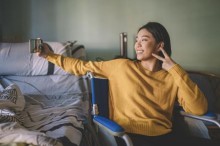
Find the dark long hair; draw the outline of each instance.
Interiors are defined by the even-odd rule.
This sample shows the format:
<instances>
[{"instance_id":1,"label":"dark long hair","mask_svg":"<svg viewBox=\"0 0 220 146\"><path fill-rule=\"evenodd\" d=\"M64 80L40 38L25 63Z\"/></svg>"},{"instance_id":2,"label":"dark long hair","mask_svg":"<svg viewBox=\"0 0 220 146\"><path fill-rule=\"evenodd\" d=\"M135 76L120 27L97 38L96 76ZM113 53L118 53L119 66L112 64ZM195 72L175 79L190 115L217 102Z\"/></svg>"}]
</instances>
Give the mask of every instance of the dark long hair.
<instances>
[{"instance_id":1,"label":"dark long hair","mask_svg":"<svg viewBox=\"0 0 220 146\"><path fill-rule=\"evenodd\" d=\"M164 49L169 56L171 56L171 47L170 38L168 33L165 27L159 23L157 22L149 22L138 29L138 32L143 29L145 29L151 33L155 39L157 43L162 42L164 42ZM163 56L162 52L161 51L159 55L162 56Z\"/></svg>"}]
</instances>

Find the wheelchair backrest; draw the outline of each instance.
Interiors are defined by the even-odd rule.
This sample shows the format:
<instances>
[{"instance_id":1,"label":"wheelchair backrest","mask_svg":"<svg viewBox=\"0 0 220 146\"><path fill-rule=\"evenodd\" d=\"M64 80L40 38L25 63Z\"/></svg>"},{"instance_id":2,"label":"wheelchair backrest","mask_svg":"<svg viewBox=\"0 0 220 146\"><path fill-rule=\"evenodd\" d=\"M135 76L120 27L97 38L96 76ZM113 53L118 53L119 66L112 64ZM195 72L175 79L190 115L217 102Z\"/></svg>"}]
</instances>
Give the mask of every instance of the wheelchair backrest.
<instances>
[{"instance_id":1,"label":"wheelchair backrest","mask_svg":"<svg viewBox=\"0 0 220 146\"><path fill-rule=\"evenodd\" d=\"M109 117L109 104L108 100L109 92L108 79L102 78L97 78L93 77L92 79L91 77L91 82L92 98L92 102L93 106L95 109L93 111L95 115L97 114L101 116L103 116L107 118ZM97 110L99 111L96 111Z\"/></svg>"}]
</instances>

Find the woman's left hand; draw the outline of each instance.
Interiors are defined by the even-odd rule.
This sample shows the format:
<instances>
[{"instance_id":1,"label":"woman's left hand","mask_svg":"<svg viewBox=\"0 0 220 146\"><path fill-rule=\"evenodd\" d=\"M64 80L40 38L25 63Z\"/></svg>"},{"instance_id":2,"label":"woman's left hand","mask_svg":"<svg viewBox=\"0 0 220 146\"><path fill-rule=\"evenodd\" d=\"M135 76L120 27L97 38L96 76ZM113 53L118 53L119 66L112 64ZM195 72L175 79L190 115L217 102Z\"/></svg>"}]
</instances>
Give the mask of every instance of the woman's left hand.
<instances>
[{"instance_id":1,"label":"woman's left hand","mask_svg":"<svg viewBox=\"0 0 220 146\"><path fill-rule=\"evenodd\" d=\"M156 54L152 53L152 57L153 56L164 63L162 63L162 68L167 71L170 69L176 64L172 59L165 51L161 46L160 48L160 52L161 50L164 56L164 58Z\"/></svg>"}]
</instances>

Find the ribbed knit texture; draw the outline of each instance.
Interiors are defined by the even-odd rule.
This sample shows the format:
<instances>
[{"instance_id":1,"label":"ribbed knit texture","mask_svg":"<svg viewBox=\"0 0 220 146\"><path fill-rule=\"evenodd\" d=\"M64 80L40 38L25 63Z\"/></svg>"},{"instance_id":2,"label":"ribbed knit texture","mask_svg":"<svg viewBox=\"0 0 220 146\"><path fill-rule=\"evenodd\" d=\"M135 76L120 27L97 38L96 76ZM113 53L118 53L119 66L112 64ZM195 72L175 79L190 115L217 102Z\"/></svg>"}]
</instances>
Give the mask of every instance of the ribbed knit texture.
<instances>
[{"instance_id":1,"label":"ribbed knit texture","mask_svg":"<svg viewBox=\"0 0 220 146\"><path fill-rule=\"evenodd\" d=\"M70 58L65 58L59 55L49 54L47 60L59 66L68 72L77 75L83 75L89 71L93 72L96 76L108 78L109 82L109 98L110 118L120 124L127 132L151 136L161 135L170 132L172 129L172 113L175 102L178 96L178 100L185 110L187 112L199 115L205 113L207 110L207 101L203 94L199 89L197 85L192 82L185 71L177 64L168 71L162 70L154 72L144 69L138 61L133 61L126 59L118 59L107 61L98 62L86 61Z\"/></svg>"}]
</instances>

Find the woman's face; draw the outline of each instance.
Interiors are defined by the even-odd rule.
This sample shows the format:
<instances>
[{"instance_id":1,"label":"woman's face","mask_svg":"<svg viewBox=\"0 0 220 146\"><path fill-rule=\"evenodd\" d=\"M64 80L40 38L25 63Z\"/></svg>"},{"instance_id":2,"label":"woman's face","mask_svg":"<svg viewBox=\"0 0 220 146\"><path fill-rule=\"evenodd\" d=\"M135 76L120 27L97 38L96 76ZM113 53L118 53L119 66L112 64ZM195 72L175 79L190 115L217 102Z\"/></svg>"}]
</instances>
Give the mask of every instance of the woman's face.
<instances>
[{"instance_id":1,"label":"woman's face","mask_svg":"<svg viewBox=\"0 0 220 146\"><path fill-rule=\"evenodd\" d=\"M157 43L156 42L155 38L153 36L150 32L145 29L141 29L138 33L136 39L135 47L136 55L137 59L143 61L145 61L150 59L154 59L156 58L152 56L152 53L158 54L159 48L159 44Z\"/></svg>"}]
</instances>

